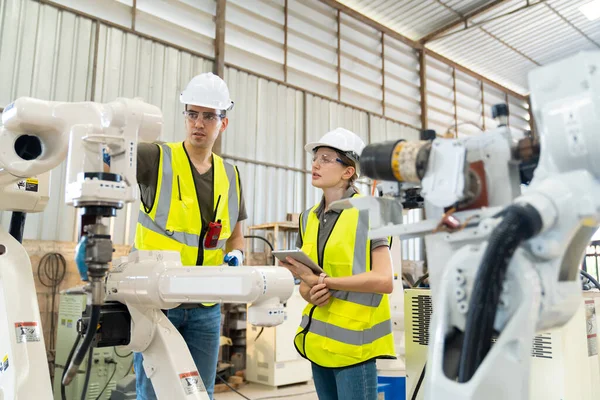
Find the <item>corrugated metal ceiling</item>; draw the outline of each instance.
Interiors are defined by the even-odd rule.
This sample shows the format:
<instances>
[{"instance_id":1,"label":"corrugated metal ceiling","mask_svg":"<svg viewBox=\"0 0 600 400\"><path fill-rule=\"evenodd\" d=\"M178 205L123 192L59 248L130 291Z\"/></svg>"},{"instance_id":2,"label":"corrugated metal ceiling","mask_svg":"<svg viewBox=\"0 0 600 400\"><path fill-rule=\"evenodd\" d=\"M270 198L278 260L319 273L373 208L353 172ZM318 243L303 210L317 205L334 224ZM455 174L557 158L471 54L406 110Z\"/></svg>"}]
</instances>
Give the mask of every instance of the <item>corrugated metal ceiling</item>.
<instances>
[{"instance_id":1,"label":"corrugated metal ceiling","mask_svg":"<svg viewBox=\"0 0 600 400\"><path fill-rule=\"evenodd\" d=\"M459 14L465 14L486 4L486 0L448 0L442 1L418 0L339 0L338 1L358 11L372 19L397 31L413 40L417 40L429 33L459 19Z\"/></svg>"},{"instance_id":2,"label":"corrugated metal ceiling","mask_svg":"<svg viewBox=\"0 0 600 400\"><path fill-rule=\"evenodd\" d=\"M578 8L591 0L507 0L503 1L475 0L336 0L341 3L415 41L425 40L426 47L468 68L521 94L528 94L527 74L534 68L574 54L580 51L600 49L600 21L589 21ZM427 36L453 25L458 25L432 39ZM464 23L464 16L470 16L467 29Z\"/></svg>"}]
</instances>

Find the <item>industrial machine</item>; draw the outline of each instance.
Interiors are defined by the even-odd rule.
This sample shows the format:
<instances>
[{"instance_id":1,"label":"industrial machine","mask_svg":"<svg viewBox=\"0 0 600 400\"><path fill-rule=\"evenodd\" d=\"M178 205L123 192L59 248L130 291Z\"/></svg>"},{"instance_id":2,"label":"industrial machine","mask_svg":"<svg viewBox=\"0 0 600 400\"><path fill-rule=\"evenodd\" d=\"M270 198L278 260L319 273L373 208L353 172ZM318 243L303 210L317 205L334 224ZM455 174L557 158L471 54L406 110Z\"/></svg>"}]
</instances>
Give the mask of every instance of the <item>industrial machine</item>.
<instances>
[{"instance_id":1,"label":"industrial machine","mask_svg":"<svg viewBox=\"0 0 600 400\"><path fill-rule=\"evenodd\" d=\"M376 179L420 183L428 220L410 225L401 225L401 205L395 199L363 198L343 200L332 206L340 209L351 207L370 210L371 238L399 235L403 238L425 237L434 312L431 326L424 388L426 400L462 399L515 400L528 398L530 392L531 344L536 334L561 327L573 318L581 304L579 269L587 245L600 223L600 136L596 135L600 128L600 52L586 52L535 70L529 76L532 109L538 136L519 136L506 125L507 112L498 113L499 127L480 135L461 139L437 138L432 141L374 143L366 147L361 156L361 169L366 176ZM533 178L521 193L524 175L521 167L538 158Z\"/></svg>"},{"instance_id":2,"label":"industrial machine","mask_svg":"<svg viewBox=\"0 0 600 400\"><path fill-rule=\"evenodd\" d=\"M531 346L531 370L529 399L534 400L560 400L567 399L590 400L595 399L600 388L600 358L597 351L598 346L596 314L600 309L600 292L585 292L575 315L566 325L536 335ZM406 289L405 293L406 329L406 351L407 385L406 398L411 399L425 399L425 393L422 389L428 350L430 326L433 307L430 289Z\"/></svg>"},{"instance_id":3,"label":"industrial machine","mask_svg":"<svg viewBox=\"0 0 600 400\"><path fill-rule=\"evenodd\" d=\"M247 321L246 336L246 377L248 381L275 387L310 381L312 377L312 371L310 362L299 355L295 348L291 344L301 321L302 311L307 304L300 294L298 285L296 285L292 295L285 304L286 310L286 319L282 324L275 327L267 328L256 327Z\"/></svg>"},{"instance_id":4,"label":"industrial machine","mask_svg":"<svg viewBox=\"0 0 600 400\"><path fill-rule=\"evenodd\" d=\"M158 108L136 99L119 99L108 104L51 102L21 97L4 109L0 131L0 186L8 186L48 172L68 157L65 202L79 210L80 240L76 250L76 260L88 297L86 313L81 325L82 335L78 335L71 355L65 363L61 392L75 379L90 346L127 345L127 351L143 352L144 370L151 380L158 398L196 399L207 400L208 396L185 342L161 310L177 307L182 303L225 302L252 304L247 315L251 323L272 327L283 322L285 314L282 304L292 295L294 283L291 273L284 268L262 267L233 268L225 267L192 268L181 265L179 252L136 251L118 260L112 261L112 244L105 218L115 217L118 210L138 197L136 178L137 141L154 141L162 131L162 114ZM9 233L0 230L0 347L2 366L0 377L0 399L53 399L34 281L29 258L21 243L25 211L40 211L41 206L33 206L29 209L9 198L0 202L6 210L17 211ZM111 161L108 169L104 162L106 154Z\"/></svg>"},{"instance_id":5,"label":"industrial machine","mask_svg":"<svg viewBox=\"0 0 600 400\"><path fill-rule=\"evenodd\" d=\"M131 352L122 347L106 347L102 348L93 348L91 365L85 399L93 400L97 399L104 400L111 400L111 393L121 379L132 372L133 356ZM86 295L63 293L60 298L58 317L57 342L55 372L53 387L54 387L54 399L61 399L61 391L62 377L68 356L79 333L77 325L86 307ZM76 377L66 389L66 400L78 400L82 398L81 394L84 389L88 364L86 356Z\"/></svg>"}]
</instances>

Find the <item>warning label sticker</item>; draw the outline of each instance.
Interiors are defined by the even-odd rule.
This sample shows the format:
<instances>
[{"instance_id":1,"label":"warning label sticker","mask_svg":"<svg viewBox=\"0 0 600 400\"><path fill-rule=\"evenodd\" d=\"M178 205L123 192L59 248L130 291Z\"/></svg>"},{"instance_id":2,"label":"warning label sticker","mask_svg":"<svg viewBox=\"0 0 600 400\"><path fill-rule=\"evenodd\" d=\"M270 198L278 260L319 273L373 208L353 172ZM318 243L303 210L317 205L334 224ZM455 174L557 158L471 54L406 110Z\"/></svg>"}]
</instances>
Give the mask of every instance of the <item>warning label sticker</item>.
<instances>
[{"instance_id":1,"label":"warning label sticker","mask_svg":"<svg viewBox=\"0 0 600 400\"><path fill-rule=\"evenodd\" d=\"M8 355L6 355L1 359L0 360L0 374L1 374L7 370L9 366L9 362Z\"/></svg>"},{"instance_id":2,"label":"warning label sticker","mask_svg":"<svg viewBox=\"0 0 600 400\"><path fill-rule=\"evenodd\" d=\"M598 354L597 324L596 312L595 303L593 300L585 300L586 320L587 337L588 353L588 357L594 356Z\"/></svg>"},{"instance_id":3,"label":"warning label sticker","mask_svg":"<svg viewBox=\"0 0 600 400\"><path fill-rule=\"evenodd\" d=\"M16 183L17 187L17 189L25 191L38 192L39 188L39 180L35 178L30 178L23 180L19 181Z\"/></svg>"},{"instance_id":4,"label":"warning label sticker","mask_svg":"<svg viewBox=\"0 0 600 400\"><path fill-rule=\"evenodd\" d=\"M36 342L41 340L40 330L39 326L37 322L15 322L16 339L17 343Z\"/></svg>"},{"instance_id":5,"label":"warning label sticker","mask_svg":"<svg viewBox=\"0 0 600 400\"><path fill-rule=\"evenodd\" d=\"M195 393L201 392L205 392L206 390L200 377L198 371L193 371L191 372L179 374L180 380L185 393L188 395Z\"/></svg>"}]
</instances>

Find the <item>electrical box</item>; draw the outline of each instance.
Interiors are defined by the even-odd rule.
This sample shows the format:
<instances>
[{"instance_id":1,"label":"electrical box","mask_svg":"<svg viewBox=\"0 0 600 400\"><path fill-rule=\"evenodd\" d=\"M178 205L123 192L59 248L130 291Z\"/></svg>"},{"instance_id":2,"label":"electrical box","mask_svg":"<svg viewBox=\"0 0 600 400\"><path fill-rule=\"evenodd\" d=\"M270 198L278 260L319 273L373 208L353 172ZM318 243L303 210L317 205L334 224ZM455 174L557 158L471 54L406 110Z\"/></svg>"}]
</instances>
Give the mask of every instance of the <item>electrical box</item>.
<instances>
[{"instance_id":1,"label":"electrical box","mask_svg":"<svg viewBox=\"0 0 600 400\"><path fill-rule=\"evenodd\" d=\"M570 321L561 328L539 334L534 338L531 357L530 400L592 400L600 398L600 366L597 312L600 308L600 292L585 292L580 307ZM407 398L412 398L427 359L431 315L434 312L429 290L419 289L406 289L405 294L406 364L407 378ZM423 381L416 399L424 399Z\"/></svg>"},{"instance_id":2,"label":"electrical box","mask_svg":"<svg viewBox=\"0 0 600 400\"><path fill-rule=\"evenodd\" d=\"M416 399L412 396L416 389L426 363L429 340L429 329L432 312L432 300L429 289L405 289L404 308L405 323L406 381L407 399L413 399L424 400L424 383L422 379L420 385Z\"/></svg>"},{"instance_id":3,"label":"electrical box","mask_svg":"<svg viewBox=\"0 0 600 400\"><path fill-rule=\"evenodd\" d=\"M307 303L301 296L299 292L299 285L296 285L292 295L286 304L286 319L283 324L273 327L255 327L247 322L246 339L246 380L274 387L310 381L312 377L312 371L310 362L299 355L293 344L294 338L301 321L303 310Z\"/></svg>"},{"instance_id":4,"label":"electrical box","mask_svg":"<svg viewBox=\"0 0 600 400\"><path fill-rule=\"evenodd\" d=\"M133 360L133 355L126 349L119 347L94 348L88 389L85 400L110 400L112 391L120 380L132 372ZM61 383L66 361L77 336L77 323L86 307L86 295L61 294L60 299L58 321L54 386L54 399L61 399ZM80 366L78 375L65 389L67 400L80 400L84 384L87 367L87 355ZM102 393L101 397L97 398Z\"/></svg>"}]
</instances>

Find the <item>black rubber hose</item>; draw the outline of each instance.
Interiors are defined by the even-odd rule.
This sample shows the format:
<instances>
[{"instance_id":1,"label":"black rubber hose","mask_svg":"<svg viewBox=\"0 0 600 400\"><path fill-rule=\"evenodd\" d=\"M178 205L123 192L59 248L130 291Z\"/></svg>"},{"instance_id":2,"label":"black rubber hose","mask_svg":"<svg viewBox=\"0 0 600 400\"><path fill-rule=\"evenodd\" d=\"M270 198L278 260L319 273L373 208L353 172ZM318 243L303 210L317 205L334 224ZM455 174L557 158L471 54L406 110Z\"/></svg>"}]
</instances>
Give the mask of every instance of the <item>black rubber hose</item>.
<instances>
[{"instance_id":1,"label":"black rubber hose","mask_svg":"<svg viewBox=\"0 0 600 400\"><path fill-rule=\"evenodd\" d=\"M63 384L68 385L74 377L85 356L93 341L96 333L98 322L99 324L101 305L93 305L92 307L90 319L85 335L81 344L76 351L71 364L66 366L67 375L63 375ZM71 377L68 373L72 370L76 372L71 372Z\"/></svg>"},{"instance_id":2,"label":"black rubber hose","mask_svg":"<svg viewBox=\"0 0 600 400\"><path fill-rule=\"evenodd\" d=\"M81 394L81 400L86 400L89 383L91 375L92 364L93 354L94 347L90 346L89 348L87 365L85 377L84 384Z\"/></svg>"},{"instance_id":3,"label":"black rubber hose","mask_svg":"<svg viewBox=\"0 0 600 400\"><path fill-rule=\"evenodd\" d=\"M426 362L423 367L416 386L412 396L411 399L412 400L416 400L418 396L421 386L423 382L426 370Z\"/></svg>"},{"instance_id":4,"label":"black rubber hose","mask_svg":"<svg viewBox=\"0 0 600 400\"><path fill-rule=\"evenodd\" d=\"M82 337L78 334L65 363L63 371L63 374L61 378L61 400L67 400L66 395L66 388L63 382L67 369L71 362L72 358L79 343L81 338Z\"/></svg>"},{"instance_id":5,"label":"black rubber hose","mask_svg":"<svg viewBox=\"0 0 600 400\"><path fill-rule=\"evenodd\" d=\"M599 290L600 288L600 282L597 280L587 272L583 270L580 270L581 275L582 275L592 282Z\"/></svg>"},{"instance_id":6,"label":"black rubber hose","mask_svg":"<svg viewBox=\"0 0 600 400\"><path fill-rule=\"evenodd\" d=\"M274 251L274 247L270 241L265 238L261 236L255 235L247 235L249 236L244 236L244 238L253 239L258 239L264 241L270 248L272 253ZM273 265L276 265L276 260L275 256L272 256L273 260Z\"/></svg>"},{"instance_id":7,"label":"black rubber hose","mask_svg":"<svg viewBox=\"0 0 600 400\"><path fill-rule=\"evenodd\" d=\"M469 304L469 308L459 366L458 382L465 382L469 381L491 348L495 320L506 272L514 253L522 242L536 235L543 226L541 217L535 208L529 205L511 205L505 211L503 219L494 230L490 236L487 247L478 269L473 288L473 292Z\"/></svg>"},{"instance_id":8,"label":"black rubber hose","mask_svg":"<svg viewBox=\"0 0 600 400\"><path fill-rule=\"evenodd\" d=\"M26 218L26 214L23 212L13 212L11 216L9 231L10 235L14 237L19 243L22 243L24 231L24 227Z\"/></svg>"}]
</instances>

